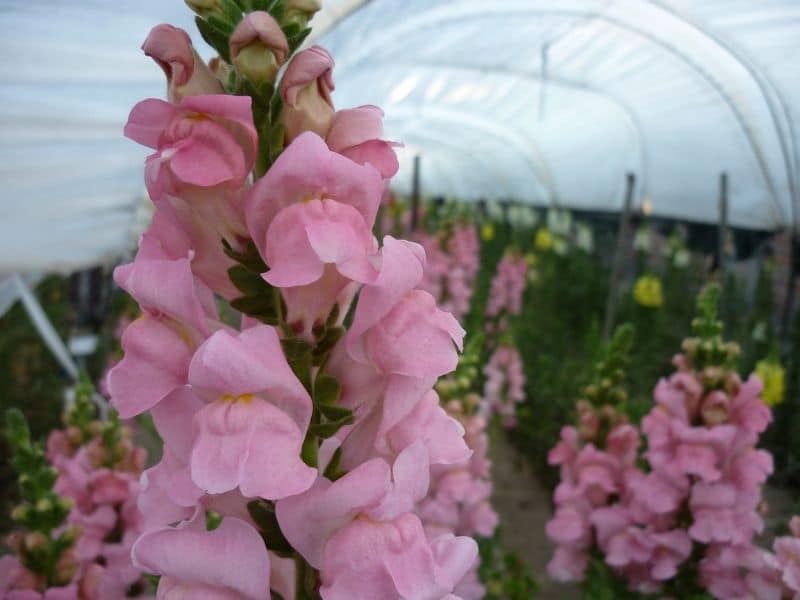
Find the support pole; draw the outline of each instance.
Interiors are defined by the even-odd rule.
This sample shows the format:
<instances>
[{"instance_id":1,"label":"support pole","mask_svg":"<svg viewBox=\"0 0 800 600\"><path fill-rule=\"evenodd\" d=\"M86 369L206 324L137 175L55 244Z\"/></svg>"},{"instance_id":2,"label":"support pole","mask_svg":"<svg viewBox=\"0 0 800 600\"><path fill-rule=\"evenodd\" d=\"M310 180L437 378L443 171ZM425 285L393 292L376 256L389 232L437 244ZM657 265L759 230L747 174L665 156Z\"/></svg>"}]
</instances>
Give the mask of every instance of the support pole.
<instances>
[{"instance_id":1,"label":"support pole","mask_svg":"<svg viewBox=\"0 0 800 600\"><path fill-rule=\"evenodd\" d=\"M412 233L416 231L418 225L420 197L420 155L414 155L412 182L411 209L411 218L410 227Z\"/></svg>"},{"instance_id":2,"label":"support pole","mask_svg":"<svg viewBox=\"0 0 800 600\"><path fill-rule=\"evenodd\" d=\"M790 234L789 244L789 254L787 279L780 325L781 355L786 358L791 349L792 317L794 310L794 301L795 291L797 284L797 276L800 271L800 237L796 231L792 230Z\"/></svg>"},{"instance_id":3,"label":"support pole","mask_svg":"<svg viewBox=\"0 0 800 600\"><path fill-rule=\"evenodd\" d=\"M617 305L618 291L622 274L629 237L631 210L636 178L633 173L628 173L626 177L626 190L623 211L620 218L620 224L618 229L606 307L603 331L603 339L608 341L614 324Z\"/></svg>"},{"instance_id":4,"label":"support pole","mask_svg":"<svg viewBox=\"0 0 800 600\"><path fill-rule=\"evenodd\" d=\"M728 270L726 247L728 236L728 174L724 172L720 174L719 185L719 213L718 236L718 248L717 263L719 275L719 282L722 293L724 295Z\"/></svg>"}]
</instances>

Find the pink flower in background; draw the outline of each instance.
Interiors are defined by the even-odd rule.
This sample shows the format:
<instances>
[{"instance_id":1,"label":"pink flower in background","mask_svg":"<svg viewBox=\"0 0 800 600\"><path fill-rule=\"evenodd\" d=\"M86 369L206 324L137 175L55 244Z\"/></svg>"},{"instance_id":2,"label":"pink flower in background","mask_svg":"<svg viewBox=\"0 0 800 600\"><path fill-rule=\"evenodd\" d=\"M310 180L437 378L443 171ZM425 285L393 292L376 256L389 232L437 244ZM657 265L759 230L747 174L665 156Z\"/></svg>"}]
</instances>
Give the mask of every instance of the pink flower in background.
<instances>
[{"instance_id":1,"label":"pink flower in background","mask_svg":"<svg viewBox=\"0 0 800 600\"><path fill-rule=\"evenodd\" d=\"M223 93L223 87L209 67L203 61L193 47L189 35L182 29L166 24L159 24L151 30L142 47L145 54L153 59L163 70L167 79L169 102L178 103L185 97L198 95Z\"/></svg>"},{"instance_id":2,"label":"pink flower in background","mask_svg":"<svg viewBox=\"0 0 800 600\"><path fill-rule=\"evenodd\" d=\"M500 415L506 427L510 427L516 424L516 404L523 403L526 397L525 392L526 379L521 357L516 347L509 345L501 345L492 354L484 369L486 380L484 388L484 397L489 410Z\"/></svg>"},{"instance_id":3,"label":"pink flower in background","mask_svg":"<svg viewBox=\"0 0 800 600\"><path fill-rule=\"evenodd\" d=\"M528 266L524 256L515 252L508 252L500 259L490 286L489 295L486 311L487 317L497 317L503 315L519 315L522 309L522 300L528 277Z\"/></svg>"}]
</instances>

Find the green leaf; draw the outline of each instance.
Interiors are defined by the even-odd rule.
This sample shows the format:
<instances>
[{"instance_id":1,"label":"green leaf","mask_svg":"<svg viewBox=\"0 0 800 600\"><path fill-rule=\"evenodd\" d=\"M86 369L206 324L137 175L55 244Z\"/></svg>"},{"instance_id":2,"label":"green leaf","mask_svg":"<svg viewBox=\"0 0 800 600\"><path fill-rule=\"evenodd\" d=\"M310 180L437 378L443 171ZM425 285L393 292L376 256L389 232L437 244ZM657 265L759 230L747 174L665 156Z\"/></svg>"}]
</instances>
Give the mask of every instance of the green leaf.
<instances>
[{"instance_id":1,"label":"green leaf","mask_svg":"<svg viewBox=\"0 0 800 600\"><path fill-rule=\"evenodd\" d=\"M325 416L328 421L340 421L345 419L354 417L352 410L348 408L323 404L318 407L322 415Z\"/></svg>"},{"instance_id":2,"label":"green leaf","mask_svg":"<svg viewBox=\"0 0 800 600\"><path fill-rule=\"evenodd\" d=\"M283 557L289 557L293 555L293 550L290 544L286 539L281 530L276 516L274 506L271 502L261 499L249 502L247 506L250 515L259 528L261 534L267 545L268 549Z\"/></svg>"},{"instance_id":3,"label":"green leaf","mask_svg":"<svg viewBox=\"0 0 800 600\"><path fill-rule=\"evenodd\" d=\"M314 350L314 363L317 367L325 360L332 349L343 336L345 332L345 329L341 327L327 328L325 335L317 344Z\"/></svg>"},{"instance_id":4,"label":"green leaf","mask_svg":"<svg viewBox=\"0 0 800 600\"><path fill-rule=\"evenodd\" d=\"M350 424L354 421L354 416L351 412L350 416L334 421L330 421L326 423L315 424L309 425L309 434L317 436L320 438L325 439L329 438L336 434L343 426Z\"/></svg>"},{"instance_id":5,"label":"green leaf","mask_svg":"<svg viewBox=\"0 0 800 600\"><path fill-rule=\"evenodd\" d=\"M245 249L241 252L233 249L227 240L223 239L222 242L224 251L226 255L255 273L260 274L266 273L269 270L261 257L255 244L252 240L249 240Z\"/></svg>"},{"instance_id":6,"label":"green leaf","mask_svg":"<svg viewBox=\"0 0 800 600\"><path fill-rule=\"evenodd\" d=\"M211 47L215 49L226 62L230 62L230 56L228 40L230 33L226 33L217 29L204 19L198 16L195 20L196 25L202 37Z\"/></svg>"},{"instance_id":7,"label":"green leaf","mask_svg":"<svg viewBox=\"0 0 800 600\"><path fill-rule=\"evenodd\" d=\"M281 343L287 361L295 374L307 390L311 391L312 346L303 340L295 339L283 339Z\"/></svg>"},{"instance_id":8,"label":"green leaf","mask_svg":"<svg viewBox=\"0 0 800 600\"><path fill-rule=\"evenodd\" d=\"M270 287L260 275L240 264L228 269L228 276L237 289L247 296L254 296L263 293L271 296L271 291Z\"/></svg>"},{"instance_id":9,"label":"green leaf","mask_svg":"<svg viewBox=\"0 0 800 600\"><path fill-rule=\"evenodd\" d=\"M342 452L340 446L334 453L324 471L323 476L334 482L345 474L340 468Z\"/></svg>"},{"instance_id":10,"label":"green leaf","mask_svg":"<svg viewBox=\"0 0 800 600\"><path fill-rule=\"evenodd\" d=\"M239 3L232 0L218 0L219 4L223 11L228 21L234 28L243 18L245 9Z\"/></svg>"},{"instance_id":11,"label":"green leaf","mask_svg":"<svg viewBox=\"0 0 800 600\"><path fill-rule=\"evenodd\" d=\"M314 384L314 390L313 399L316 405L334 405L338 403L341 393L341 383L334 377L327 374L322 374L317 377Z\"/></svg>"}]
</instances>

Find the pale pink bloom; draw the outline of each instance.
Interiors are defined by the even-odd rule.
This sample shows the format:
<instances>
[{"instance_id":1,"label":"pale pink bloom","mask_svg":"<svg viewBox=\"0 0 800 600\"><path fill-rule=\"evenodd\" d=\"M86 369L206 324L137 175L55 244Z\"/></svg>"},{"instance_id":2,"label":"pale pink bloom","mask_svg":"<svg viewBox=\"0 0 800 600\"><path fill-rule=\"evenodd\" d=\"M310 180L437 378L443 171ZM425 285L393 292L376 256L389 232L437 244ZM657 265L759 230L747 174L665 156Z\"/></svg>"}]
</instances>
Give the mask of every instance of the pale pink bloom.
<instances>
[{"instance_id":1,"label":"pale pink bloom","mask_svg":"<svg viewBox=\"0 0 800 600\"><path fill-rule=\"evenodd\" d=\"M235 336L225 331L218 331L200 346L192 359L189 369L189 382L197 393L209 402L193 416L193 439L190 463L192 479L197 486L210 493L223 493L238 487L245 496L257 496L270 499L281 498L307 490L316 477L316 470L306 465L300 458L300 451L312 411L310 397L287 363L276 330L266 325L248 329Z\"/></svg>"},{"instance_id":2,"label":"pale pink bloom","mask_svg":"<svg viewBox=\"0 0 800 600\"><path fill-rule=\"evenodd\" d=\"M178 105L151 98L138 103L131 112L125 128L125 136L157 151L148 157L146 164L146 182L152 198L159 199L165 194L176 195L222 185L238 188L242 186L253 167L257 150L257 134L253 121L250 97L218 94L185 97ZM241 231L238 223L227 223L237 231ZM228 210L221 214L230 217L234 211Z\"/></svg>"},{"instance_id":3,"label":"pale pink bloom","mask_svg":"<svg viewBox=\"0 0 800 600\"><path fill-rule=\"evenodd\" d=\"M377 246L370 232L374 222L382 191L381 177L371 166L360 166L330 151L317 135L309 132L302 135L289 145L270 169L251 190L247 200L247 224L251 235L270 270L263 275L266 280L280 288L289 309L286 319L297 333L310 338L313 327L324 323L335 304L339 304L342 319L356 290L354 281L362 282L376 277Z\"/></svg>"},{"instance_id":4,"label":"pale pink bloom","mask_svg":"<svg viewBox=\"0 0 800 600\"><path fill-rule=\"evenodd\" d=\"M163 70L167 79L168 97L171 102L177 103L187 96L206 94L223 94L223 87L209 67L205 64L192 45L189 35L182 29L166 24L161 24L152 28L142 47L145 54L153 59Z\"/></svg>"},{"instance_id":5,"label":"pale pink bloom","mask_svg":"<svg viewBox=\"0 0 800 600\"><path fill-rule=\"evenodd\" d=\"M406 600L421 600L425 598L444 598L463 577L477 556L477 544L469 537L442 536L429 543L418 518L411 514L404 514L391 521L376 521L363 517L355 520L332 536L325 549L322 569L320 594L324 600L371 600L377 598L398 598Z\"/></svg>"},{"instance_id":6,"label":"pale pink bloom","mask_svg":"<svg viewBox=\"0 0 800 600\"><path fill-rule=\"evenodd\" d=\"M367 105L355 108L340 110L335 113L326 136L326 142L331 149L361 165L369 164L376 168L384 179L389 179L395 175L400 166L393 148L396 144L383 139L383 111L376 106Z\"/></svg>"},{"instance_id":7,"label":"pale pink bloom","mask_svg":"<svg viewBox=\"0 0 800 600\"><path fill-rule=\"evenodd\" d=\"M513 426L516 410L515 405L525 400L525 389L526 379L521 357L516 347L509 345L501 345L495 350L484 368L486 379L484 394L490 408L502 417L506 426Z\"/></svg>"},{"instance_id":8,"label":"pale pink bloom","mask_svg":"<svg viewBox=\"0 0 800 600\"><path fill-rule=\"evenodd\" d=\"M547 573L555 580L561 582L583 581L586 568L588 566L589 554L585 549L573 546L567 546L563 545L557 547L552 558L547 566Z\"/></svg>"},{"instance_id":9,"label":"pale pink bloom","mask_svg":"<svg viewBox=\"0 0 800 600\"><path fill-rule=\"evenodd\" d=\"M740 384L736 393L731 400L731 408L730 421L746 431L758 434L762 433L773 419L770 409L764 403L760 396L764 386L757 375L753 374L745 382Z\"/></svg>"},{"instance_id":10,"label":"pale pink bloom","mask_svg":"<svg viewBox=\"0 0 800 600\"><path fill-rule=\"evenodd\" d=\"M507 252L501 259L496 267L496 271L491 283L486 311L487 317L497 317L505 314L512 315L520 314L522 307L522 299L527 282L528 265L523 256L515 252Z\"/></svg>"},{"instance_id":11,"label":"pale pink bloom","mask_svg":"<svg viewBox=\"0 0 800 600\"><path fill-rule=\"evenodd\" d=\"M305 131L311 131L324 138L327 134L334 117L334 110L331 93L335 88L332 75L334 60L326 50L319 46L313 46L297 53L290 62L280 82L280 91L283 102L282 121L285 128L285 137L288 144Z\"/></svg>"},{"instance_id":12,"label":"pale pink bloom","mask_svg":"<svg viewBox=\"0 0 800 600\"><path fill-rule=\"evenodd\" d=\"M115 281L139 302L144 314L127 328L121 341L125 356L109 373L107 381L113 404L123 418L129 418L153 407L171 392L184 385L187 380L189 362L194 351L210 332L219 327L216 305L211 291L192 275L189 259L175 260L150 260L140 254L134 262L115 268Z\"/></svg>"},{"instance_id":13,"label":"pale pink bloom","mask_svg":"<svg viewBox=\"0 0 800 600\"><path fill-rule=\"evenodd\" d=\"M800 537L783 537L778 539L774 543L774 549L779 565L783 572L782 577L782 581L791 592L800 596Z\"/></svg>"},{"instance_id":14,"label":"pale pink bloom","mask_svg":"<svg viewBox=\"0 0 800 600\"><path fill-rule=\"evenodd\" d=\"M161 575L157 597L166 599L176 597L262 600L269 596L270 568L267 550L261 537L251 525L235 517L225 517L217 529L206 532L204 511L198 511L193 519L175 528L167 527L144 533L134 545L132 552L134 564L145 571Z\"/></svg>"}]
</instances>

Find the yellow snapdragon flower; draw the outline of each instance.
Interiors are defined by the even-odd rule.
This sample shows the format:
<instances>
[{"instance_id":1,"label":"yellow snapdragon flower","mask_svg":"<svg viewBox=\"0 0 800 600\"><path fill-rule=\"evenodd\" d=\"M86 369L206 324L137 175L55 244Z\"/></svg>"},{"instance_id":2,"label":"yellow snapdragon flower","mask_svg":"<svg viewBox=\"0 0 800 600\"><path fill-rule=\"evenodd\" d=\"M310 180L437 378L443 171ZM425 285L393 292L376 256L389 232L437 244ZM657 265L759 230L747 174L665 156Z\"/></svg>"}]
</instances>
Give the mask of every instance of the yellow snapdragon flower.
<instances>
[{"instance_id":1,"label":"yellow snapdragon flower","mask_svg":"<svg viewBox=\"0 0 800 600\"><path fill-rule=\"evenodd\" d=\"M494 225L490 222L488 222L483 224L480 230L480 234L482 239L487 242L493 240L495 236L495 230Z\"/></svg>"},{"instance_id":2,"label":"yellow snapdragon flower","mask_svg":"<svg viewBox=\"0 0 800 600\"><path fill-rule=\"evenodd\" d=\"M633 296L635 301L639 304L646 307L653 308L660 307L663 303L663 296L662 283L658 277L651 275L642 275L636 282L633 289Z\"/></svg>"},{"instance_id":3,"label":"yellow snapdragon flower","mask_svg":"<svg viewBox=\"0 0 800 600\"><path fill-rule=\"evenodd\" d=\"M537 230L535 237L534 245L537 250L545 252L551 250L554 243L554 239L552 234L547 228L541 228Z\"/></svg>"},{"instance_id":4,"label":"yellow snapdragon flower","mask_svg":"<svg viewBox=\"0 0 800 600\"><path fill-rule=\"evenodd\" d=\"M772 406L779 404L783 401L785 392L785 369L779 362L769 359L758 361L755 370L756 374L761 380L764 387L762 397L765 404Z\"/></svg>"}]
</instances>

